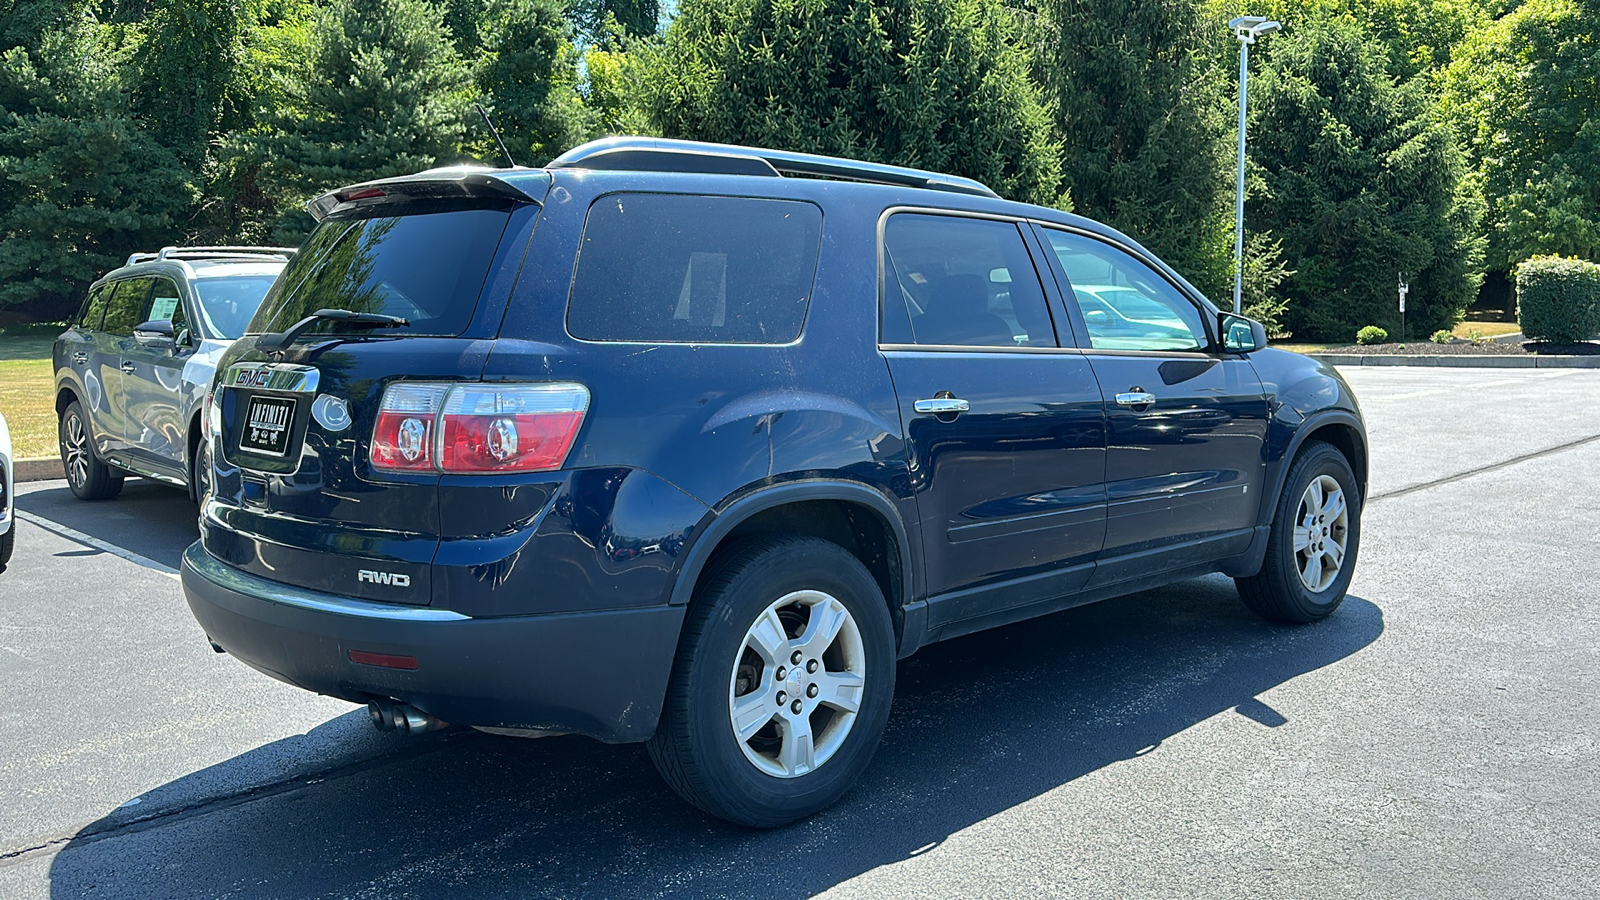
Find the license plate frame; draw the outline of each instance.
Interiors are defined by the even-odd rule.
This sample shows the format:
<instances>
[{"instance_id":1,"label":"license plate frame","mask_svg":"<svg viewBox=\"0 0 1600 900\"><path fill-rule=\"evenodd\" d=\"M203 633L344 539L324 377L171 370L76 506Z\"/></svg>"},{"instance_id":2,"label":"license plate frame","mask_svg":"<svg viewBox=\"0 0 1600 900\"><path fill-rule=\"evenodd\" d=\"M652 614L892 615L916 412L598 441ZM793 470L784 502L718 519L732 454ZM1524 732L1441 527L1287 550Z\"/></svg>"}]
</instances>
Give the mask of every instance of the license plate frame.
<instances>
[{"instance_id":1,"label":"license plate frame","mask_svg":"<svg viewBox=\"0 0 1600 900\"><path fill-rule=\"evenodd\" d=\"M254 396L247 401L245 421L239 436L239 446L241 451L280 458L286 457L297 409L297 401L293 398Z\"/></svg>"}]
</instances>

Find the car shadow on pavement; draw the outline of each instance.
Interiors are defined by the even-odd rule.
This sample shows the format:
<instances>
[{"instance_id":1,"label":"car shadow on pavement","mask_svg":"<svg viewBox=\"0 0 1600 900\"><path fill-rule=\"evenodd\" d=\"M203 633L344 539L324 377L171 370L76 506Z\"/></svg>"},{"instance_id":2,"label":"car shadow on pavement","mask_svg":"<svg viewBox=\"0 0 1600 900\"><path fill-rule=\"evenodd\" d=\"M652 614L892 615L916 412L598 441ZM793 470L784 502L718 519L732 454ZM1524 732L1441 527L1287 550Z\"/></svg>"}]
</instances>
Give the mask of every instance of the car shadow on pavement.
<instances>
[{"instance_id":1,"label":"car shadow on pavement","mask_svg":"<svg viewBox=\"0 0 1600 900\"><path fill-rule=\"evenodd\" d=\"M1269 729L1288 722L1257 695L1364 649L1383 633L1383 614L1376 605L1352 596L1330 620L1307 627L1270 626L1244 611L1230 580L1212 576L936 645L901 663L894 713L876 758L861 782L838 806L787 828L760 833L715 821L680 802L656 776L640 746L607 746L571 736L532 741L456 731L414 739L416 748L274 791L122 829L113 815L85 829L54 858L50 881L56 897L226 896L651 896L664 894L803 897L930 849L957 832L1111 764L1153 752L1176 733L1231 709ZM173 789L192 779L248 783L258 749L165 786Z\"/></svg>"},{"instance_id":2,"label":"car shadow on pavement","mask_svg":"<svg viewBox=\"0 0 1600 900\"><path fill-rule=\"evenodd\" d=\"M60 486L44 487L18 492L17 507L42 518L175 568L180 564L182 552L198 538L198 510L184 489L129 476L121 494L113 500L88 502L77 499L62 480L54 483Z\"/></svg>"}]
</instances>

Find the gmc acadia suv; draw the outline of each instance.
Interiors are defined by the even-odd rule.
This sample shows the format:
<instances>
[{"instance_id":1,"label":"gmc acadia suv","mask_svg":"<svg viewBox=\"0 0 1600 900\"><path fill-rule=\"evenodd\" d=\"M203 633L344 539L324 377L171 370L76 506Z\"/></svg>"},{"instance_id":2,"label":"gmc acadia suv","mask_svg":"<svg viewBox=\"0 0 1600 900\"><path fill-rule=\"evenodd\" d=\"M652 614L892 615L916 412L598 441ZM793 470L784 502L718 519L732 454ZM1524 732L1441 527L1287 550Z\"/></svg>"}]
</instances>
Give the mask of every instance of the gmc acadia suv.
<instances>
[{"instance_id":1,"label":"gmc acadia suv","mask_svg":"<svg viewBox=\"0 0 1600 900\"><path fill-rule=\"evenodd\" d=\"M1127 237L1085 218L1003 200L977 181L794 152L620 137L577 147L542 169L452 168L343 188L310 203L319 224L224 361L208 415L216 482L181 573L190 606L215 647L272 676L312 691L367 704L378 727L423 731L448 722L511 734L577 733L609 742L645 741L663 777L694 805L755 827L783 824L832 804L868 765L889 715L898 660L933 642L1214 571L1235 577L1246 604L1271 620L1308 623L1333 613L1355 565L1368 457L1362 417L1346 384L1324 364L1266 347L1261 325L1217 310L1184 279Z\"/></svg>"}]
</instances>

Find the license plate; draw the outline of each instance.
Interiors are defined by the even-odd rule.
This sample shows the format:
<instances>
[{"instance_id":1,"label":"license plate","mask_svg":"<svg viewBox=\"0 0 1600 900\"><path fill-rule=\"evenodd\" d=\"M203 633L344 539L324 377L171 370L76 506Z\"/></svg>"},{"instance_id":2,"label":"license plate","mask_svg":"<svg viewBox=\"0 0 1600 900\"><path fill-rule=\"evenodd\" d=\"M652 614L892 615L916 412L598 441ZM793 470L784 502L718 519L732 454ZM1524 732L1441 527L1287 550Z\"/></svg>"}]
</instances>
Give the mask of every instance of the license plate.
<instances>
[{"instance_id":1,"label":"license plate","mask_svg":"<svg viewBox=\"0 0 1600 900\"><path fill-rule=\"evenodd\" d=\"M267 397L252 397L249 402L244 430L240 437L240 448L247 451L281 457L286 456L295 410L295 400Z\"/></svg>"}]
</instances>

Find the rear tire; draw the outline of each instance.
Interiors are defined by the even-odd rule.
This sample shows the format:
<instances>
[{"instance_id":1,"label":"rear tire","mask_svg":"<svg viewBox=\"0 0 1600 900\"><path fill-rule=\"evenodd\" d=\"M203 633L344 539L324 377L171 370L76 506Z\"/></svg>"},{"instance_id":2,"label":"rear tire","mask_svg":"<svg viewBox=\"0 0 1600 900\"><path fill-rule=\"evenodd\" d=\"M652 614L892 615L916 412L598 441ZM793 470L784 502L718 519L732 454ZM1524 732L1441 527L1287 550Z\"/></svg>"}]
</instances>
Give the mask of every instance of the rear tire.
<instances>
[{"instance_id":1,"label":"rear tire","mask_svg":"<svg viewBox=\"0 0 1600 900\"><path fill-rule=\"evenodd\" d=\"M1294 460L1276 508L1262 568L1256 575L1235 580L1242 599L1251 610L1269 620L1288 623L1309 623L1325 618L1340 606L1351 580L1358 553L1362 499L1354 473L1345 457L1332 445L1319 441L1309 441Z\"/></svg>"},{"instance_id":2,"label":"rear tire","mask_svg":"<svg viewBox=\"0 0 1600 900\"><path fill-rule=\"evenodd\" d=\"M69 486L75 496L83 500L96 501L115 498L123 488L124 473L100 460L94 450L87 420L78 401L73 401L62 411L58 431L60 452Z\"/></svg>"},{"instance_id":3,"label":"rear tire","mask_svg":"<svg viewBox=\"0 0 1600 900\"><path fill-rule=\"evenodd\" d=\"M836 802L864 772L881 738L892 701L896 667L893 629L882 592L864 565L838 545L809 537L774 535L753 538L718 552L693 602L682 636L659 729L646 747L666 782L690 803L714 816L755 828L777 827L815 813Z\"/></svg>"},{"instance_id":4,"label":"rear tire","mask_svg":"<svg viewBox=\"0 0 1600 900\"><path fill-rule=\"evenodd\" d=\"M192 497L198 506L203 507L207 496L211 489L211 452L208 438L202 436L196 445L193 463L190 472L190 486Z\"/></svg>"},{"instance_id":5,"label":"rear tire","mask_svg":"<svg viewBox=\"0 0 1600 900\"><path fill-rule=\"evenodd\" d=\"M0 535L0 571L4 570L9 563L13 553L15 536L17 529L15 518L5 533Z\"/></svg>"}]
</instances>

